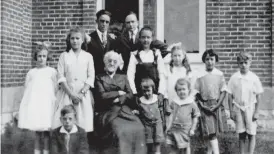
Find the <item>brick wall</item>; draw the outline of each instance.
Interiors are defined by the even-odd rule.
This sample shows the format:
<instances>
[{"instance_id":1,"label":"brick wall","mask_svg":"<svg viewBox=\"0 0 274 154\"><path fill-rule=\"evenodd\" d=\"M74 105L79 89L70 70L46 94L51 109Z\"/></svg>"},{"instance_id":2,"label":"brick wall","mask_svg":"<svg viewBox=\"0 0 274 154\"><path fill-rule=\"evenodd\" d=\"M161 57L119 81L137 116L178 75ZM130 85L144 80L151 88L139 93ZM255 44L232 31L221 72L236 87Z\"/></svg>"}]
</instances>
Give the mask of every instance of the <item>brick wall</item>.
<instances>
[{"instance_id":1,"label":"brick wall","mask_svg":"<svg viewBox=\"0 0 274 154\"><path fill-rule=\"evenodd\" d=\"M156 10L157 12L156 8L157 10L156 5L157 1L155 0L144 0L144 26L150 26L155 32L156 28L156 17L157 13Z\"/></svg>"},{"instance_id":2,"label":"brick wall","mask_svg":"<svg viewBox=\"0 0 274 154\"><path fill-rule=\"evenodd\" d=\"M274 87L274 34L273 36L274 32L274 22L273 24L274 20L274 0L272 0L272 22L271 20L272 24L272 45L271 43L272 47L272 87Z\"/></svg>"},{"instance_id":3,"label":"brick wall","mask_svg":"<svg viewBox=\"0 0 274 154\"><path fill-rule=\"evenodd\" d=\"M272 65L271 56L271 0L224 0L220 1L212 0L207 0L207 13L206 17L207 27L206 32L207 48L213 48L219 53L220 57L219 68L224 72L227 79L231 76L232 73L236 71L237 67L236 60L236 54L242 49L251 52L253 56L253 63L250 69L255 72L260 78L264 86L271 86L273 78L271 69Z\"/></svg>"},{"instance_id":4,"label":"brick wall","mask_svg":"<svg viewBox=\"0 0 274 154\"><path fill-rule=\"evenodd\" d=\"M56 1L42 0L33 0L32 23L32 42L39 41L48 41L52 42L53 46L52 57L53 57L49 64L54 67L55 67L58 61L60 53L66 50L66 44L65 42L66 36L70 28L76 26L82 26L88 32L92 32L95 28L95 13L96 7L95 0L60 0ZM33 46L34 51L35 46Z\"/></svg>"},{"instance_id":5,"label":"brick wall","mask_svg":"<svg viewBox=\"0 0 274 154\"><path fill-rule=\"evenodd\" d=\"M19 1L15 0L1 0L1 20L2 24L1 29L1 88L8 87L12 87L23 86L26 72L31 68L31 30L32 26L31 23L32 11L31 13L32 7L32 2L29 0L23 0Z\"/></svg>"}]
</instances>

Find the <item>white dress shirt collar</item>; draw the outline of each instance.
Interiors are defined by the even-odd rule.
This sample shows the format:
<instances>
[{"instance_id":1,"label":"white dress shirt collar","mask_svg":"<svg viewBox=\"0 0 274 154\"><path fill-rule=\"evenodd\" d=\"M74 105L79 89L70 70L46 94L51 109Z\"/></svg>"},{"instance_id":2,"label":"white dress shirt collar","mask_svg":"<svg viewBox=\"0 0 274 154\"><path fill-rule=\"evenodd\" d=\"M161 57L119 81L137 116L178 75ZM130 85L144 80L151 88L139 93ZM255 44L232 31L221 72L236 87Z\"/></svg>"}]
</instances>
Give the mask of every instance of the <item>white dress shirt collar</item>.
<instances>
[{"instance_id":1,"label":"white dress shirt collar","mask_svg":"<svg viewBox=\"0 0 274 154\"><path fill-rule=\"evenodd\" d=\"M104 34L104 35L107 39L107 31L103 33L99 30L97 28L96 30L98 35L101 41L102 42L103 42L102 38L102 34Z\"/></svg>"},{"instance_id":2,"label":"white dress shirt collar","mask_svg":"<svg viewBox=\"0 0 274 154\"><path fill-rule=\"evenodd\" d=\"M76 125L73 125L71 130L69 133L64 127L64 126L61 127L60 132L61 133L70 134L75 133L79 130L78 129Z\"/></svg>"}]
</instances>

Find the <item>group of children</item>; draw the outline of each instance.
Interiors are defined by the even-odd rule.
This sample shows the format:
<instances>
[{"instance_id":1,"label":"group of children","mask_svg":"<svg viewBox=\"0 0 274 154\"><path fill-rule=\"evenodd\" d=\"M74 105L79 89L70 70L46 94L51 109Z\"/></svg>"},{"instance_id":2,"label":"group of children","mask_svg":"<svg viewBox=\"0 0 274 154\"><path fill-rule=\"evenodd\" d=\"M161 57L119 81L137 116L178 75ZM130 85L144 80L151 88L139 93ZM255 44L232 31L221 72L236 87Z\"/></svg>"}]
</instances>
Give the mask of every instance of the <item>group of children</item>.
<instances>
[{"instance_id":1,"label":"group of children","mask_svg":"<svg viewBox=\"0 0 274 154\"><path fill-rule=\"evenodd\" d=\"M127 75L131 88L138 98L132 113L137 115L142 121L145 128L146 140L149 152L161 153L161 142L170 145L171 153L190 153L190 136L194 136L198 123L200 133L207 145L207 153L219 154L217 135L224 130L226 121L222 106L224 99L228 96L231 117L236 123L236 130L239 135L241 153L245 153L245 141L248 136L248 152L253 153L255 145L256 123L258 112L259 97L263 90L260 80L254 73L249 70L251 63L251 54L243 51L238 54L237 61L240 70L231 76L227 86L223 73L214 66L218 60L218 55L212 50L205 51L201 59L205 64L205 71L195 76L190 66L186 55L186 51L181 44L176 44L171 47L170 56L171 60L167 63L161 56L160 51L149 48L153 37L152 28L145 27L140 31L139 38L143 48L131 54ZM93 132L93 97L90 88L94 88L94 69L92 56L83 50L86 38L83 30L79 28L70 29L67 39L67 51L62 53L59 59L57 71L46 64L49 57L50 42L39 43L39 48L34 57L38 65L27 73L24 93L19 112L19 127L25 129L36 131L35 148L35 154L43 152L45 154L49 153L49 147L53 153L88 153L88 148L86 132ZM49 131L53 129L51 137Z\"/></svg>"}]
</instances>

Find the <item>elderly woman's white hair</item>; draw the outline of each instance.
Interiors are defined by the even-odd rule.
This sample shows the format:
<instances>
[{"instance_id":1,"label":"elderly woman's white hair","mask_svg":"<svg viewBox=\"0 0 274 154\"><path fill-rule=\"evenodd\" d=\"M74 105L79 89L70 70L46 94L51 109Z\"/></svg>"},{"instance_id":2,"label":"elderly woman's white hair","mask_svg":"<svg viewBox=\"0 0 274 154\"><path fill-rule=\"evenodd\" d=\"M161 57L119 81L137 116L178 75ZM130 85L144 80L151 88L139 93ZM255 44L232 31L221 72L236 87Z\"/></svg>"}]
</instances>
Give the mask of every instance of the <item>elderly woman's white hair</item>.
<instances>
[{"instance_id":1,"label":"elderly woman's white hair","mask_svg":"<svg viewBox=\"0 0 274 154\"><path fill-rule=\"evenodd\" d=\"M104 56L104 59L103 59L105 66L108 62L109 57L110 58L118 60L117 61L117 65L121 68L119 69L123 69L120 67L124 67L122 66L124 62L123 61L122 56L113 50L110 50L112 51L108 51Z\"/></svg>"}]
</instances>

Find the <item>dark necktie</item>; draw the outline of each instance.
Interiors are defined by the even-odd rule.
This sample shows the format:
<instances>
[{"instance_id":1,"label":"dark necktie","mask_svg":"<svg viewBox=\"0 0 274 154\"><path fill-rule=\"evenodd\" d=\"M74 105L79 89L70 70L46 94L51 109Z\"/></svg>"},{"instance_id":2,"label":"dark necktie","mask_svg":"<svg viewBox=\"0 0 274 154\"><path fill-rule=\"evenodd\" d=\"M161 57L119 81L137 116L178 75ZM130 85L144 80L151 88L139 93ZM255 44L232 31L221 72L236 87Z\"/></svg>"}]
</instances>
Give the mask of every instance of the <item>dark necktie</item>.
<instances>
[{"instance_id":1,"label":"dark necktie","mask_svg":"<svg viewBox=\"0 0 274 154\"><path fill-rule=\"evenodd\" d=\"M130 41L133 45L134 43L134 33L132 32L130 32Z\"/></svg>"}]
</instances>

